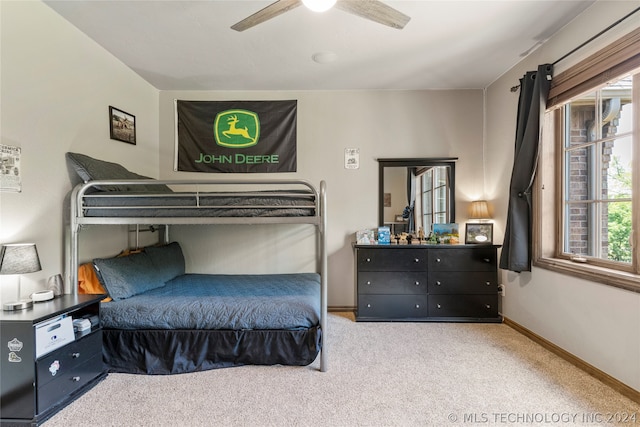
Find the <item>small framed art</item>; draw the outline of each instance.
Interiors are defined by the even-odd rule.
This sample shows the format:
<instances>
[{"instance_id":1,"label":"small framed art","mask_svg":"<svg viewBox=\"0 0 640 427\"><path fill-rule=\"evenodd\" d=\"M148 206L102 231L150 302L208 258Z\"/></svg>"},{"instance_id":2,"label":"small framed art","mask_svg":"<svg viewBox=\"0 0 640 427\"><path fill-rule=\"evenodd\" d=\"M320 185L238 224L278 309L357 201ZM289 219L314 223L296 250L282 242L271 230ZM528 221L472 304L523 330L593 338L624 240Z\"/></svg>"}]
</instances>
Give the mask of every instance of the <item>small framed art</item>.
<instances>
[{"instance_id":1,"label":"small framed art","mask_svg":"<svg viewBox=\"0 0 640 427\"><path fill-rule=\"evenodd\" d=\"M437 238L439 243L446 244L459 244L459 227L458 223L437 223L432 225L433 233Z\"/></svg>"},{"instance_id":2,"label":"small framed art","mask_svg":"<svg viewBox=\"0 0 640 427\"><path fill-rule=\"evenodd\" d=\"M130 114L109 105L110 138L112 139L136 145L136 120L134 115Z\"/></svg>"},{"instance_id":3,"label":"small framed art","mask_svg":"<svg viewBox=\"0 0 640 427\"><path fill-rule=\"evenodd\" d=\"M465 240L465 244L492 244L493 236L493 223L466 223Z\"/></svg>"}]
</instances>

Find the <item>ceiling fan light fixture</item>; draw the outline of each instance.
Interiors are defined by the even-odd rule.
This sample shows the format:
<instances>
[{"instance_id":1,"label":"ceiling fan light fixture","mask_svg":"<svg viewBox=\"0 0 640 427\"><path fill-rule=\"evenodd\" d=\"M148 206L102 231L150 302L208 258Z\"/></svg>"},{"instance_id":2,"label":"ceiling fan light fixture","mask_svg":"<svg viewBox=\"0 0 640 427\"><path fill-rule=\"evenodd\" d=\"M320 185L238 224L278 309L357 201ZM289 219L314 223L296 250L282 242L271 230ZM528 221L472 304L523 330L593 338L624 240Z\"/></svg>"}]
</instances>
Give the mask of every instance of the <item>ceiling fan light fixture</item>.
<instances>
[{"instance_id":1,"label":"ceiling fan light fixture","mask_svg":"<svg viewBox=\"0 0 640 427\"><path fill-rule=\"evenodd\" d=\"M324 12L332 8L335 4L337 0L302 0L302 3L309 9L315 12Z\"/></svg>"}]
</instances>

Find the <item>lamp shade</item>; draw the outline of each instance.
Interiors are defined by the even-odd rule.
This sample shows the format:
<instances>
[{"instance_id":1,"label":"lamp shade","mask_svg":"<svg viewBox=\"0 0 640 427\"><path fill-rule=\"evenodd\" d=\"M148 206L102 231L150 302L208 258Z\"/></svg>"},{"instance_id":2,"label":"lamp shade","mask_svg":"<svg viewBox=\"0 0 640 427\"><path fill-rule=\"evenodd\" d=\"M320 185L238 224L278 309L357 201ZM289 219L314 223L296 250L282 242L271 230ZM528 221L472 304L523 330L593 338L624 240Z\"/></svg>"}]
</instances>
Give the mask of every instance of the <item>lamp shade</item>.
<instances>
[{"instance_id":1,"label":"lamp shade","mask_svg":"<svg viewBox=\"0 0 640 427\"><path fill-rule=\"evenodd\" d=\"M22 274L34 272L42 270L36 247L36 245L32 243L27 243L25 244L11 244L3 245L0 251L0 274L4 275L15 274Z\"/></svg>"},{"instance_id":2,"label":"lamp shade","mask_svg":"<svg viewBox=\"0 0 640 427\"><path fill-rule=\"evenodd\" d=\"M489 214L487 201L483 200L473 201L472 200L470 208L470 219L487 219L491 218L490 214Z\"/></svg>"}]
</instances>

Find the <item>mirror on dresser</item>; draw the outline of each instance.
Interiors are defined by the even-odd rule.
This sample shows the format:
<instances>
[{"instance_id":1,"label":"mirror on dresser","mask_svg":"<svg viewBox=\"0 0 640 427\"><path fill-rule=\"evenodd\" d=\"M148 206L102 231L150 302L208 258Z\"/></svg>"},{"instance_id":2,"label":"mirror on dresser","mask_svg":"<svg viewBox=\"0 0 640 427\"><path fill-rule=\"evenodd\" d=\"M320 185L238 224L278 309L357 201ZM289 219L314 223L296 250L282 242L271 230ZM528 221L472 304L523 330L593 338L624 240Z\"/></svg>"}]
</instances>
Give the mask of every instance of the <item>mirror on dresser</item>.
<instances>
[{"instance_id":1,"label":"mirror on dresser","mask_svg":"<svg viewBox=\"0 0 640 427\"><path fill-rule=\"evenodd\" d=\"M390 226L392 235L404 232L416 234L421 227L428 236L433 223L455 223L455 163L458 158L380 158L379 163L379 224Z\"/></svg>"}]
</instances>

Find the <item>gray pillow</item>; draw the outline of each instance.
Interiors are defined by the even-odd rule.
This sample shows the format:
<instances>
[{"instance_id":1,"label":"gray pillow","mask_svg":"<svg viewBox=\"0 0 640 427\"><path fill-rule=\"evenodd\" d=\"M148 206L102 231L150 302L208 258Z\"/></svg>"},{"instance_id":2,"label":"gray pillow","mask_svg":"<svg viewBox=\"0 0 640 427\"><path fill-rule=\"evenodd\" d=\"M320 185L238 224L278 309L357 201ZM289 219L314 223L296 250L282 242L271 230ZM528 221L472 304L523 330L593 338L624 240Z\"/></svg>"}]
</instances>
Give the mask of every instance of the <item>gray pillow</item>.
<instances>
[{"instance_id":1,"label":"gray pillow","mask_svg":"<svg viewBox=\"0 0 640 427\"><path fill-rule=\"evenodd\" d=\"M167 245L146 247L145 251L148 255L161 280L165 282L185 273L185 260L180 246L177 242L173 242Z\"/></svg>"},{"instance_id":2,"label":"gray pillow","mask_svg":"<svg viewBox=\"0 0 640 427\"><path fill-rule=\"evenodd\" d=\"M69 152L65 154L69 164L82 181L87 182L94 180L127 179L127 180L150 179L149 177L143 176L129 171L120 164L99 160L83 154ZM170 188L165 185L121 185L110 185L96 186L100 191L124 191L147 192L160 193L173 192Z\"/></svg>"},{"instance_id":3,"label":"gray pillow","mask_svg":"<svg viewBox=\"0 0 640 427\"><path fill-rule=\"evenodd\" d=\"M98 258L93 260L94 265L101 282L113 300L121 300L154 289L165 286L165 282L161 277L148 254L141 252L125 256L104 259Z\"/></svg>"}]
</instances>

